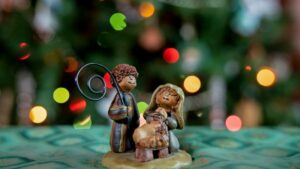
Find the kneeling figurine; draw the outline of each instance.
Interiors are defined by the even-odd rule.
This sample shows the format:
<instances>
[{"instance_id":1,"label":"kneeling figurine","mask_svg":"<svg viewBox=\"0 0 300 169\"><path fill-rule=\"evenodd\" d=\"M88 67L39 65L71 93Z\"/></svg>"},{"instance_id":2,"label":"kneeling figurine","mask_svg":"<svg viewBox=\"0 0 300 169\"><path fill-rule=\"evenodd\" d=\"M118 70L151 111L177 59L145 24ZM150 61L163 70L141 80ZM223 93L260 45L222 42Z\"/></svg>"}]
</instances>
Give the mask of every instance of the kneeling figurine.
<instances>
[{"instance_id":1,"label":"kneeling figurine","mask_svg":"<svg viewBox=\"0 0 300 169\"><path fill-rule=\"evenodd\" d=\"M138 161L143 162L149 161L155 158L164 158L169 156L167 155L177 152L179 149L179 143L177 138L171 130L176 129L181 129L184 127L183 110L184 94L181 88L175 85L171 84L166 84L158 87L154 92L151 99L149 106L145 112L144 117L147 123L141 126L134 131L133 135L133 139L135 143L136 150L135 151L135 156Z\"/></svg>"}]
</instances>

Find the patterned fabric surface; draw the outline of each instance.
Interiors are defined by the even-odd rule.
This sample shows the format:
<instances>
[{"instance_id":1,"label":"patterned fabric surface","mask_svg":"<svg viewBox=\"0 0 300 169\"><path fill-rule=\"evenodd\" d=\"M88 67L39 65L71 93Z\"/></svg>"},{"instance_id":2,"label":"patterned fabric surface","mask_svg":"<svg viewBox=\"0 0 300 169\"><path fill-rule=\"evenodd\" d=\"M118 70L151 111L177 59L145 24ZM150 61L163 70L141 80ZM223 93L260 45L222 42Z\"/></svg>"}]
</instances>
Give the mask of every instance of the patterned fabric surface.
<instances>
[{"instance_id":1,"label":"patterned fabric surface","mask_svg":"<svg viewBox=\"0 0 300 169\"><path fill-rule=\"evenodd\" d=\"M204 127L187 127L183 130L175 132L181 143L181 148L185 150L191 154L193 158L193 164L188 168L201 168L206 169L210 168L214 169L218 168L239 169L273 169L277 168L284 169L288 168L293 169L300 168L300 128L267 128L245 129L234 133L223 130L214 130ZM90 129L84 130L76 130L71 127L63 126L50 127L20 128L12 127L0 129L0 168L4 168L13 169L17 168L28 169L53 169L72 168L87 169L104 168L101 164L101 158L109 149L109 137L110 127L106 126L94 126Z\"/></svg>"}]
</instances>

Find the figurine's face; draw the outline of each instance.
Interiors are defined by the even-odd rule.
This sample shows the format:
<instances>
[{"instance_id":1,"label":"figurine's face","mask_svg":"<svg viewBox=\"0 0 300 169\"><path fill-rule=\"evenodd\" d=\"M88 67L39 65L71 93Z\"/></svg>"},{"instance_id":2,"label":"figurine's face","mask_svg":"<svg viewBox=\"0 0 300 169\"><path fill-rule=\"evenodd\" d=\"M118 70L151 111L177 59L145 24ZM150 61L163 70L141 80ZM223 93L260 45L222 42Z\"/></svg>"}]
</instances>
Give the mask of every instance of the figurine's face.
<instances>
[{"instance_id":1,"label":"figurine's face","mask_svg":"<svg viewBox=\"0 0 300 169\"><path fill-rule=\"evenodd\" d=\"M136 78L133 76L132 75L124 77L120 83L119 84L120 87L122 91L126 92L130 92L132 90L136 87Z\"/></svg>"},{"instance_id":2,"label":"figurine's face","mask_svg":"<svg viewBox=\"0 0 300 169\"><path fill-rule=\"evenodd\" d=\"M171 108L177 104L179 97L175 90L171 89L167 89L169 90L163 90L158 92L156 96L156 104L157 104L164 107L169 108Z\"/></svg>"}]
</instances>

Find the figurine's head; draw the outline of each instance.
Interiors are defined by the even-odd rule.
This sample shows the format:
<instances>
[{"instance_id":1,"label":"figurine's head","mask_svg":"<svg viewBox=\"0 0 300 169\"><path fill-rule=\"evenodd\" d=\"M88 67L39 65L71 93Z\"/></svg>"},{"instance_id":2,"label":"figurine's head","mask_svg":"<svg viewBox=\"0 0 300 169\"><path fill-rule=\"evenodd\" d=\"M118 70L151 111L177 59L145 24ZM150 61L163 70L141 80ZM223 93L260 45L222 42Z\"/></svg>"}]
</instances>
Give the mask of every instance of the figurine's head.
<instances>
[{"instance_id":1,"label":"figurine's head","mask_svg":"<svg viewBox=\"0 0 300 169\"><path fill-rule=\"evenodd\" d=\"M154 111L159 107L163 107L171 110L174 114L177 120L179 129L183 128L184 124L183 112L184 94L183 90L179 87L175 85L171 84L164 84L166 85L161 85L157 87L152 96L149 106L145 112L145 113L149 113Z\"/></svg>"},{"instance_id":2,"label":"figurine's head","mask_svg":"<svg viewBox=\"0 0 300 169\"><path fill-rule=\"evenodd\" d=\"M119 86L123 92L129 92L135 88L137 83L136 82L136 78L138 77L138 73L135 67L127 64L118 64L112 71L112 73L116 79L117 82Z\"/></svg>"},{"instance_id":3,"label":"figurine's head","mask_svg":"<svg viewBox=\"0 0 300 169\"><path fill-rule=\"evenodd\" d=\"M156 97L155 100L156 104L160 106L161 107L169 109L173 109L177 105L180 98L180 97L176 91L170 87L168 86L162 88L156 93Z\"/></svg>"}]
</instances>

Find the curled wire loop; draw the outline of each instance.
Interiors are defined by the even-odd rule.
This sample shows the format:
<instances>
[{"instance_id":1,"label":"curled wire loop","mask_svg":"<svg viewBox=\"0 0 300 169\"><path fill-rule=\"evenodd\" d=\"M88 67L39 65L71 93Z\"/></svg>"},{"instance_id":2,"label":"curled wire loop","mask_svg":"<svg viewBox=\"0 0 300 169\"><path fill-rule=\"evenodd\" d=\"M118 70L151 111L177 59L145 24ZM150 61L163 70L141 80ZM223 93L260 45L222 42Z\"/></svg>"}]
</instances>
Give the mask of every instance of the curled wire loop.
<instances>
[{"instance_id":1,"label":"curled wire loop","mask_svg":"<svg viewBox=\"0 0 300 169\"><path fill-rule=\"evenodd\" d=\"M87 68L93 66L99 67L105 70L105 72L109 73L110 76L112 80L113 84L121 98L122 95L119 89L119 87L115 79L110 70L103 65L96 63L88 63L81 67L78 71L75 78L75 83L80 93L81 94L87 99L94 101L96 101L100 100L105 96L107 91L106 86L105 80L104 79L101 75L97 74L92 74L94 75L90 76L86 82L86 84L85 88L87 88L87 90L84 90L83 87L85 86L81 85L80 86L79 78L84 71L89 69ZM100 90L99 88L92 87L94 86L92 84L94 80L98 80L97 79L99 80L101 86Z\"/></svg>"},{"instance_id":2,"label":"curled wire loop","mask_svg":"<svg viewBox=\"0 0 300 169\"><path fill-rule=\"evenodd\" d=\"M93 74L92 76L89 76L85 86L81 85L79 81L79 76L80 78L84 71L89 70L88 68L92 66L96 66L102 68L106 71L110 73L110 71L104 66L100 64L96 63L89 63L87 64L86 64L79 69L75 77L75 83L81 95L90 100L95 101L102 99L106 94L107 90L106 88L106 84L104 79L101 75L97 74ZM101 86L99 90L99 88L92 87L94 86L92 84L94 80L99 80ZM83 89L86 89L87 87L88 91ZM82 75L83 76L85 75Z\"/></svg>"}]
</instances>

